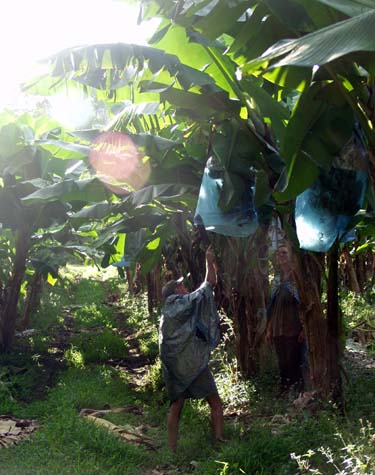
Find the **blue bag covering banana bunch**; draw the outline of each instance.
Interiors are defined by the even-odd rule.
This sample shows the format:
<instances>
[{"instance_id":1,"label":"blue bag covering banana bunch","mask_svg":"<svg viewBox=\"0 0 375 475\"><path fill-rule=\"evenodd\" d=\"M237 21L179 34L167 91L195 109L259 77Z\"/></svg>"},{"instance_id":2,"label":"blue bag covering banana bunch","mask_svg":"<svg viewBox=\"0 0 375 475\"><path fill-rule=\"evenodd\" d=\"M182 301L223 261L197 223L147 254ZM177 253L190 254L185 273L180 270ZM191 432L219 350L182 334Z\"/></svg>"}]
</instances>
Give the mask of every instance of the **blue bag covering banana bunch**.
<instances>
[{"instance_id":1,"label":"blue bag covering banana bunch","mask_svg":"<svg viewBox=\"0 0 375 475\"><path fill-rule=\"evenodd\" d=\"M285 168L284 163L272 147L266 148L266 139L262 141L253 137L245 123L241 124L233 120L227 120L218 126L212 138L209 157L204 170L195 216L195 224L199 225L203 223L207 230L225 235L237 237L245 237L254 233L258 226L258 216L254 205L256 177L260 169L268 168L269 174L269 182L274 184L278 181L280 174Z\"/></svg>"},{"instance_id":2,"label":"blue bag covering banana bunch","mask_svg":"<svg viewBox=\"0 0 375 475\"><path fill-rule=\"evenodd\" d=\"M322 171L313 185L297 197L295 213L296 229L301 248L317 252L327 252L337 239L344 242L354 238L354 235L350 228L350 223L353 217L362 206L366 189L368 156L364 140L359 127L355 125L353 133L338 155L334 158L333 165L328 171Z\"/></svg>"}]
</instances>

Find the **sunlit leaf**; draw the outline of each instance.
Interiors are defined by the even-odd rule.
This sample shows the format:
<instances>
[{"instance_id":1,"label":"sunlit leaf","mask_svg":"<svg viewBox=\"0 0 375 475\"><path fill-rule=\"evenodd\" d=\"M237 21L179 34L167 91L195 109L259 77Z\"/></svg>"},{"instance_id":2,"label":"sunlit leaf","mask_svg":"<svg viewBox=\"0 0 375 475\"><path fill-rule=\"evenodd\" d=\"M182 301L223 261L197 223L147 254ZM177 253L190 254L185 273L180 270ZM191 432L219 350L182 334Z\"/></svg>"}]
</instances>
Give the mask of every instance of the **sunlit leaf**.
<instances>
[{"instance_id":1,"label":"sunlit leaf","mask_svg":"<svg viewBox=\"0 0 375 475\"><path fill-rule=\"evenodd\" d=\"M157 238L147 244L146 247L148 250L153 251L157 249L159 247L160 243L160 237Z\"/></svg>"},{"instance_id":2,"label":"sunlit leaf","mask_svg":"<svg viewBox=\"0 0 375 475\"><path fill-rule=\"evenodd\" d=\"M375 9L371 11L337 23L294 40L285 40L269 48L261 57L249 64L248 70L254 70L269 61L278 59L279 60L271 65L275 67L290 65L307 66L322 65L332 61L353 52L366 51L375 51L375 42L373 32L373 26L375 22Z\"/></svg>"},{"instance_id":3,"label":"sunlit leaf","mask_svg":"<svg viewBox=\"0 0 375 475\"><path fill-rule=\"evenodd\" d=\"M58 279L53 277L50 273L48 273L47 282L52 286L54 286Z\"/></svg>"}]
</instances>

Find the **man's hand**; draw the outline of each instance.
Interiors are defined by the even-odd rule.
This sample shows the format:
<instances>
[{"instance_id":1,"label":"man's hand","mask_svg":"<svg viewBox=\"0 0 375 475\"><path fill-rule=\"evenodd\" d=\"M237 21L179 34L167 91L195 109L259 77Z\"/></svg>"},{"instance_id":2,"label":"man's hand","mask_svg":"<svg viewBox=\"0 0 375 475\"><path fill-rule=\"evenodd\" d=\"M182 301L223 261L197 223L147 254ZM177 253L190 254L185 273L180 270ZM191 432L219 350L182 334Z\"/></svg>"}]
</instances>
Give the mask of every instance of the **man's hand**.
<instances>
[{"instance_id":1,"label":"man's hand","mask_svg":"<svg viewBox=\"0 0 375 475\"><path fill-rule=\"evenodd\" d=\"M206 264L209 266L213 266L214 271L217 273L218 269L217 261L216 260L216 256L212 246L211 244L207 249L205 255L206 260Z\"/></svg>"},{"instance_id":2,"label":"man's hand","mask_svg":"<svg viewBox=\"0 0 375 475\"><path fill-rule=\"evenodd\" d=\"M205 280L209 282L212 286L215 286L217 282L217 269L218 269L216 261L216 257L213 249L211 245L207 248L205 255L206 259L206 275Z\"/></svg>"},{"instance_id":3,"label":"man's hand","mask_svg":"<svg viewBox=\"0 0 375 475\"><path fill-rule=\"evenodd\" d=\"M205 254L206 260L208 263L212 264L216 261L216 257L212 246L211 244L207 249Z\"/></svg>"}]
</instances>

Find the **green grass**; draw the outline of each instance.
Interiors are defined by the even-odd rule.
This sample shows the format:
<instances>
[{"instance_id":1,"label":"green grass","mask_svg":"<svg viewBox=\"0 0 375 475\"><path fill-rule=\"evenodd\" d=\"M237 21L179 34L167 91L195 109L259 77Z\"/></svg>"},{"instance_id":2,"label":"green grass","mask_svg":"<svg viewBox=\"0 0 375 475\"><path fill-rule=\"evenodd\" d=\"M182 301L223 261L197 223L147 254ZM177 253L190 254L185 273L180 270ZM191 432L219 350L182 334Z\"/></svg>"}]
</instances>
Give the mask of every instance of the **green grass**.
<instances>
[{"instance_id":1,"label":"green grass","mask_svg":"<svg viewBox=\"0 0 375 475\"><path fill-rule=\"evenodd\" d=\"M261 378L245 382L238 376L232 341L224 342L213 356L212 365L227 414L225 428L226 443L217 445L213 441L207 404L203 401L187 401L182 414L178 453L174 457L167 448L166 421L169 405L162 382L161 364L157 354L157 322L154 315L150 320L145 295L135 299L127 293L123 282L110 273L105 279L91 269L86 275L84 268L70 267L64 275L64 281L45 291L40 309L33 317L32 326L36 331L28 338L18 338L12 352L0 355L0 414L10 413L17 417L38 419L40 426L32 437L17 446L0 450L0 475L121 475L151 474L156 469L163 474L230 475L249 475L340 474L369 475L375 473L372 462L375 458L374 410L375 382L372 371L346 365L349 381L345 385L346 403L345 414L341 414L331 405L315 413L304 412L290 417L291 401L277 397L277 372L272 357L263 364ZM128 407L129 411L122 413L106 413L104 417L117 425L143 427L158 447L158 451L151 451L144 447L131 445L79 415L83 408L104 409L109 407ZM124 359L129 355L129 343L122 337L124 329L136 333L139 350L151 363L144 377L142 386L134 386L129 373L107 363Z\"/></svg>"},{"instance_id":2,"label":"green grass","mask_svg":"<svg viewBox=\"0 0 375 475\"><path fill-rule=\"evenodd\" d=\"M1 466L6 465L9 474L62 474L138 473L130 467L143 467L149 459L149 454L145 449L127 445L111 434L78 416L81 408L103 408L109 403L120 407L136 403L137 399L130 391L125 379L106 366L89 369L70 369L62 377L56 387L51 389L46 400L36 401L27 408L27 417L36 417L42 421L42 427L30 441L19 446L0 452ZM20 409L20 416L25 417L25 412Z\"/></svg>"},{"instance_id":3,"label":"green grass","mask_svg":"<svg viewBox=\"0 0 375 475\"><path fill-rule=\"evenodd\" d=\"M111 359L120 359L126 357L128 353L128 345L120 336L107 329L105 329L97 333L86 333L75 335L71 340L71 348L65 353L65 357L73 366L77 366L77 358L79 363L78 366L83 366L90 363L101 363L106 362Z\"/></svg>"}]
</instances>

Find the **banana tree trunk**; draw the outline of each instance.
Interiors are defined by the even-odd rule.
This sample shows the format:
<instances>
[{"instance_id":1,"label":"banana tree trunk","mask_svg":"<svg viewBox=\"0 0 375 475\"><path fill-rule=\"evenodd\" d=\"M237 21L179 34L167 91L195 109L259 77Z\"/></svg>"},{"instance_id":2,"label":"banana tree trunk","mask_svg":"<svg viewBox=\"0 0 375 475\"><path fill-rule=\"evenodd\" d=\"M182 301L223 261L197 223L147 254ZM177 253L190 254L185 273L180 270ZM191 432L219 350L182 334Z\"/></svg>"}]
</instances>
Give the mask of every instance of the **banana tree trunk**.
<instances>
[{"instance_id":1,"label":"banana tree trunk","mask_svg":"<svg viewBox=\"0 0 375 475\"><path fill-rule=\"evenodd\" d=\"M361 293L360 285L359 285L352 258L348 249L346 245L342 251L343 264L342 269L343 278L346 285L348 289L357 293Z\"/></svg>"},{"instance_id":2,"label":"banana tree trunk","mask_svg":"<svg viewBox=\"0 0 375 475\"><path fill-rule=\"evenodd\" d=\"M134 296L135 292L133 278L132 272L130 268L131 267L125 267L125 272L127 280L129 293Z\"/></svg>"},{"instance_id":3,"label":"banana tree trunk","mask_svg":"<svg viewBox=\"0 0 375 475\"><path fill-rule=\"evenodd\" d=\"M0 312L0 349L4 351L9 349L12 345L15 333L15 327L17 315L17 307L20 293L20 289L24 278L26 268L26 264L30 243L29 233L27 227L25 226L18 231L18 235L16 241L16 253L12 275L6 286L4 293L4 298Z\"/></svg>"},{"instance_id":4,"label":"banana tree trunk","mask_svg":"<svg viewBox=\"0 0 375 475\"><path fill-rule=\"evenodd\" d=\"M266 301L268 294L268 268L264 269L265 256L268 252L268 247L264 245L267 229L263 228L258 230L253 239L244 241L240 239L228 238L224 245L221 265L223 282L222 291L228 306L227 311L232 316L234 327L237 362L242 375L246 378L256 375L259 369L259 350L265 325L265 315Z\"/></svg>"},{"instance_id":5,"label":"banana tree trunk","mask_svg":"<svg viewBox=\"0 0 375 475\"><path fill-rule=\"evenodd\" d=\"M182 214L176 214L174 218L174 222L176 229L176 231L181 248L181 257L184 262L184 266L189 272L193 287L197 288L202 281L202 271L205 267L204 253L195 239L192 240L192 238L187 228L186 221L186 217Z\"/></svg>"},{"instance_id":6,"label":"banana tree trunk","mask_svg":"<svg viewBox=\"0 0 375 475\"><path fill-rule=\"evenodd\" d=\"M151 271L147 274L147 286L148 304L148 308L149 316L151 317L155 308L159 305L162 299L161 290L162 289L161 282L161 266L160 264L155 267L155 269Z\"/></svg>"},{"instance_id":7,"label":"banana tree trunk","mask_svg":"<svg viewBox=\"0 0 375 475\"><path fill-rule=\"evenodd\" d=\"M358 283L359 283L360 291L363 292L365 288L367 271L366 261L366 257L365 253L361 253L356 256L355 261L355 270Z\"/></svg>"},{"instance_id":8,"label":"banana tree trunk","mask_svg":"<svg viewBox=\"0 0 375 475\"><path fill-rule=\"evenodd\" d=\"M259 352L261 339L264 331L265 325L264 321L266 304L265 300L266 296L264 290L268 285L262 286L262 282L264 282L264 276L260 275L258 269L252 269L247 280L248 292L247 296L240 296L234 299L236 303L233 307L233 313L236 342L236 351L237 359L241 373L246 378L256 375L259 369Z\"/></svg>"},{"instance_id":9,"label":"banana tree trunk","mask_svg":"<svg viewBox=\"0 0 375 475\"><path fill-rule=\"evenodd\" d=\"M367 277L366 282L369 283L373 283L375 266L375 255L374 251L371 248L367 250L366 257L366 275Z\"/></svg>"},{"instance_id":10,"label":"banana tree trunk","mask_svg":"<svg viewBox=\"0 0 375 475\"><path fill-rule=\"evenodd\" d=\"M309 350L309 364L310 382L312 389L316 390L320 393L327 393L327 378L328 374L327 359L327 343L326 338L327 328L326 321L323 314L323 309L321 301L321 280L324 263L322 255L313 255L310 253L303 253L298 260L295 276L301 304L304 331Z\"/></svg>"},{"instance_id":11,"label":"banana tree trunk","mask_svg":"<svg viewBox=\"0 0 375 475\"><path fill-rule=\"evenodd\" d=\"M340 341L339 338L341 334L342 328L341 316L339 304L338 289L338 243L336 242L329 252L327 261L328 267L327 305L327 347L329 355L328 360L328 371L331 387L332 399L342 405L342 384L340 367L341 355Z\"/></svg>"},{"instance_id":12,"label":"banana tree trunk","mask_svg":"<svg viewBox=\"0 0 375 475\"><path fill-rule=\"evenodd\" d=\"M336 254L329 257L330 266L329 301L329 308L326 319L321 301L321 283L324 267L324 255L305 252L298 258L295 276L301 303L302 318L309 351L309 368L311 389L316 390L322 399L327 399L333 395L339 399L341 390L340 379L340 361L338 347L338 312L337 289L337 250Z\"/></svg>"},{"instance_id":13,"label":"banana tree trunk","mask_svg":"<svg viewBox=\"0 0 375 475\"><path fill-rule=\"evenodd\" d=\"M33 277L29 285L26 299L25 306L22 318L22 325L23 329L27 329L30 325L30 321L32 313L36 310L40 295L42 290L43 278L42 273L36 272Z\"/></svg>"},{"instance_id":14,"label":"banana tree trunk","mask_svg":"<svg viewBox=\"0 0 375 475\"><path fill-rule=\"evenodd\" d=\"M373 286L375 283L375 250L374 252L371 248L369 251L369 280Z\"/></svg>"}]
</instances>

